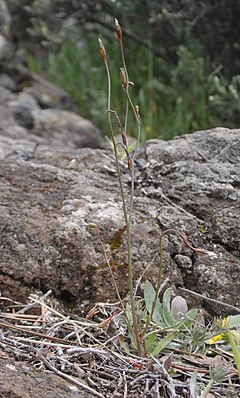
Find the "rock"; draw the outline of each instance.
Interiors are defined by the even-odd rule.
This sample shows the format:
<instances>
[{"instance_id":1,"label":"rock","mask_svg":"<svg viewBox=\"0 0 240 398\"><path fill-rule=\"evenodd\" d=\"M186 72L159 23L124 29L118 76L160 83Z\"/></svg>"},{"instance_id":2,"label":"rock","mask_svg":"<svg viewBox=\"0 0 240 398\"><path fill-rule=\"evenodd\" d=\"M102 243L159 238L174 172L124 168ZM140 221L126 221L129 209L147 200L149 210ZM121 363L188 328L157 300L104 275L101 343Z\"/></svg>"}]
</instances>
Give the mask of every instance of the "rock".
<instances>
[{"instance_id":1,"label":"rock","mask_svg":"<svg viewBox=\"0 0 240 398\"><path fill-rule=\"evenodd\" d=\"M5 0L0 0L0 33L7 38L10 38L11 20L11 16L10 14Z\"/></svg>"},{"instance_id":2,"label":"rock","mask_svg":"<svg viewBox=\"0 0 240 398\"><path fill-rule=\"evenodd\" d=\"M63 110L67 110L72 111L78 114L79 110L77 106L72 99L65 90L48 81L42 77L33 73L27 68L23 65L17 62L11 62L5 66L5 72L16 82L17 90L22 92L28 94L34 98L38 104L40 108L46 109L49 108L53 108Z\"/></svg>"},{"instance_id":3,"label":"rock","mask_svg":"<svg viewBox=\"0 0 240 398\"><path fill-rule=\"evenodd\" d=\"M15 96L16 95L12 92L15 91L16 86L14 81L10 77L9 75L2 73L4 74L0 74L0 99L1 103L5 102L6 103L11 101L14 100Z\"/></svg>"},{"instance_id":4,"label":"rock","mask_svg":"<svg viewBox=\"0 0 240 398\"><path fill-rule=\"evenodd\" d=\"M34 120L33 111L39 111L40 113L40 108L37 102L31 95L24 92L20 93L15 95L14 97L15 98L10 101L8 101L8 105L15 120L18 125L30 130L32 130L34 126Z\"/></svg>"},{"instance_id":5,"label":"rock","mask_svg":"<svg viewBox=\"0 0 240 398\"><path fill-rule=\"evenodd\" d=\"M175 296L172 301L171 304L171 312L174 318L179 320L180 319L188 312L188 306L186 301L183 297L179 296Z\"/></svg>"},{"instance_id":6,"label":"rock","mask_svg":"<svg viewBox=\"0 0 240 398\"><path fill-rule=\"evenodd\" d=\"M7 137L13 137L16 139L27 138L28 143L25 141L24 146L28 146L29 140L46 145L50 144L55 146L59 144L63 144L73 148L80 147L89 147L98 148L106 146L106 144L101 136L100 132L94 124L78 115L69 111L63 111L55 109L41 109L33 97L28 93L15 94L8 89L0 85L0 115L1 119L0 128L1 134ZM4 142L0 150L4 151Z\"/></svg>"},{"instance_id":7,"label":"rock","mask_svg":"<svg viewBox=\"0 0 240 398\"><path fill-rule=\"evenodd\" d=\"M3 135L18 138L22 138L28 136L32 140L45 145L51 144L55 146L61 143L70 147L84 147L101 148L107 146L99 130L94 124L72 111L76 107L70 106L72 102L66 92L43 79L31 73L28 69L21 65L17 65L10 64L4 68L4 73L0 75L0 115L4 116L2 124L0 126ZM52 101L43 103L41 96L47 97L51 93L54 103ZM20 86L27 81L29 87L19 92ZM42 109L44 108L48 105L49 109Z\"/></svg>"},{"instance_id":8,"label":"rock","mask_svg":"<svg viewBox=\"0 0 240 398\"><path fill-rule=\"evenodd\" d=\"M11 110L15 120L18 125L31 130L34 126L34 118L31 111L28 107L17 104L15 106L14 103L11 107Z\"/></svg>"},{"instance_id":9,"label":"rock","mask_svg":"<svg viewBox=\"0 0 240 398\"><path fill-rule=\"evenodd\" d=\"M13 52L13 48L12 44L9 39L11 39L10 38L11 17L6 3L4 0L0 0L0 64L3 64L7 62L11 59Z\"/></svg>"},{"instance_id":10,"label":"rock","mask_svg":"<svg viewBox=\"0 0 240 398\"><path fill-rule=\"evenodd\" d=\"M240 130L231 130L224 128L217 128L212 130L201 131L194 134L180 137L168 143L154 140L147 142L146 153L147 159L149 163L144 184L144 191L149 192L147 186L154 184L155 191L162 190L162 195L175 204L175 210L170 211L164 216L166 210L160 211L159 221L164 228L179 226L195 244L208 247L219 256L215 261L207 256L194 256L192 270L190 274L188 267L183 274L184 283L190 288L200 293L239 305L238 293L239 287L239 259L240 255L239 232L240 209L239 205L240 195L239 183L240 173ZM179 253L175 253L177 264L181 267L183 263L179 262ZM149 196L154 197L154 193L151 188ZM186 223L186 215L191 218Z\"/></svg>"},{"instance_id":11,"label":"rock","mask_svg":"<svg viewBox=\"0 0 240 398\"><path fill-rule=\"evenodd\" d=\"M46 291L52 288L54 296L78 313L84 311L98 301L117 300L102 248L102 242L116 278L122 297L128 295L127 276L127 241L115 165L111 151L87 148L76 148L66 140L40 142L34 154L34 134L26 135L20 139L2 134L0 138L2 151L1 168L1 222L0 226L1 268L1 295L24 301L32 290ZM161 141L149 141L139 154L136 166L136 193L133 217L133 230L132 247L134 280L138 279L151 261L152 263L145 275L155 286L158 270L159 237L162 231L170 230L163 239L164 267L163 279L168 278L171 285L184 287L235 306L239 305L239 230L239 178L240 174L238 152L240 145L239 130L213 129L178 138L168 143ZM185 234L193 246L203 248L215 253L217 258L192 252L177 235L173 229ZM211 314L229 313L226 309L201 301ZM124 192L129 195L129 174L126 166L122 166ZM55 122L45 128L45 133L54 134ZM196 299L187 297L191 307L197 304ZM58 129L64 121L60 119ZM51 118L51 110L47 114Z\"/></svg>"},{"instance_id":12,"label":"rock","mask_svg":"<svg viewBox=\"0 0 240 398\"><path fill-rule=\"evenodd\" d=\"M11 58L12 54L12 46L10 42L1 34L0 35L0 63L7 62Z\"/></svg>"},{"instance_id":13,"label":"rock","mask_svg":"<svg viewBox=\"0 0 240 398\"><path fill-rule=\"evenodd\" d=\"M5 102L11 101L14 97L10 90L7 89L1 86L0 87L0 102L1 104Z\"/></svg>"},{"instance_id":14,"label":"rock","mask_svg":"<svg viewBox=\"0 0 240 398\"><path fill-rule=\"evenodd\" d=\"M15 91L16 89L16 85L15 81L7 74L4 73L0 74L0 87L3 87L11 91Z\"/></svg>"},{"instance_id":15,"label":"rock","mask_svg":"<svg viewBox=\"0 0 240 398\"><path fill-rule=\"evenodd\" d=\"M13 102L9 103L10 106L20 106L24 107L30 111L32 112L34 110L39 110L41 109L34 97L27 93L23 91L24 92L17 93Z\"/></svg>"},{"instance_id":16,"label":"rock","mask_svg":"<svg viewBox=\"0 0 240 398\"><path fill-rule=\"evenodd\" d=\"M0 366L1 370L0 377L0 398L27 398L31 397L46 398L91 398L95 395L86 392L64 380L53 373L48 372L35 369L26 362L16 361L1 351L0 354Z\"/></svg>"},{"instance_id":17,"label":"rock","mask_svg":"<svg viewBox=\"0 0 240 398\"><path fill-rule=\"evenodd\" d=\"M35 133L47 139L53 139L57 142L61 140L70 146L98 148L103 146L103 141L101 138L100 131L89 121L72 112L54 109L48 109L44 110L38 110L32 111L34 122Z\"/></svg>"},{"instance_id":18,"label":"rock","mask_svg":"<svg viewBox=\"0 0 240 398\"><path fill-rule=\"evenodd\" d=\"M36 100L40 107L45 109L49 108L62 109L70 110L78 113L78 109L73 100L71 100L68 94L64 90L60 88L40 77L33 75L32 74L33 80L29 86L30 87L24 88L24 92L31 95Z\"/></svg>"}]
</instances>

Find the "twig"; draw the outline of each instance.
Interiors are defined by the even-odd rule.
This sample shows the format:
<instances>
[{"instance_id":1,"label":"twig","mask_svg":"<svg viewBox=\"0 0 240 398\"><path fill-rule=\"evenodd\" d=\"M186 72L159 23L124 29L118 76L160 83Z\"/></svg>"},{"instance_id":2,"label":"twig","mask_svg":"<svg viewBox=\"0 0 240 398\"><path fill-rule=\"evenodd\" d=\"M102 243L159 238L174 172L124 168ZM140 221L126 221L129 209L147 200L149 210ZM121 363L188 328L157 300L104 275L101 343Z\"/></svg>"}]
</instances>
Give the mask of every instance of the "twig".
<instances>
[{"instance_id":1,"label":"twig","mask_svg":"<svg viewBox=\"0 0 240 398\"><path fill-rule=\"evenodd\" d=\"M137 282L134 292L134 299L136 298L137 292L138 289L143 277L147 271L152 265L154 260L155 260L156 257L156 253L150 262L144 270Z\"/></svg>"},{"instance_id":2,"label":"twig","mask_svg":"<svg viewBox=\"0 0 240 398\"><path fill-rule=\"evenodd\" d=\"M34 303L30 303L28 304L23 308L18 311L17 310L17 314L22 314L29 310L30 309L36 306L36 302ZM39 304L42 304L46 298L47 298L51 295L52 291L53 290L48 290L38 301Z\"/></svg>"},{"instance_id":3,"label":"twig","mask_svg":"<svg viewBox=\"0 0 240 398\"><path fill-rule=\"evenodd\" d=\"M61 343L67 345L68 341L53 336L49 336L42 333L37 332L32 330L25 329L25 328L14 325L1 322L0 323L0 327L2 327L6 329L10 329L29 334L35 336L45 339ZM73 346L77 343L73 342L72 345Z\"/></svg>"},{"instance_id":4,"label":"twig","mask_svg":"<svg viewBox=\"0 0 240 398\"><path fill-rule=\"evenodd\" d=\"M157 398L161 398L159 394L159 380L157 379L155 383L156 397Z\"/></svg>"},{"instance_id":5,"label":"twig","mask_svg":"<svg viewBox=\"0 0 240 398\"><path fill-rule=\"evenodd\" d=\"M123 371L123 375L124 385L124 394L123 398L127 398L128 388L127 386L126 373L127 372Z\"/></svg>"},{"instance_id":6,"label":"twig","mask_svg":"<svg viewBox=\"0 0 240 398\"><path fill-rule=\"evenodd\" d=\"M236 312L240 313L240 308L238 308L229 304L222 302L222 301L210 298L203 295L195 292L191 290L184 288L179 287L178 289L181 291L185 292L189 294L203 299L204 300L208 301L215 304L221 305L221 306L229 308Z\"/></svg>"},{"instance_id":7,"label":"twig","mask_svg":"<svg viewBox=\"0 0 240 398\"><path fill-rule=\"evenodd\" d=\"M163 365L154 357L150 354L150 355L152 359L156 364L161 372L162 372L166 379L168 383L167 384L167 385L171 398L176 398L176 393L172 378L169 375L167 371Z\"/></svg>"},{"instance_id":8,"label":"twig","mask_svg":"<svg viewBox=\"0 0 240 398\"><path fill-rule=\"evenodd\" d=\"M81 388L91 393L100 398L105 398L103 395L90 387L83 383L82 383L71 376L64 373L55 368L49 361L44 358L41 354L37 354L36 356L39 360L43 362L46 367L57 374L59 376L67 380Z\"/></svg>"},{"instance_id":9,"label":"twig","mask_svg":"<svg viewBox=\"0 0 240 398\"><path fill-rule=\"evenodd\" d=\"M122 301L118 287L118 286L113 273L112 268L109 261L104 245L101 238L100 233L99 234L99 238L100 242L103 252L106 263L107 263L111 278L112 278L112 282L113 282L116 294L121 306L123 311L125 312L125 308ZM99 230L98 231L99 233Z\"/></svg>"}]
</instances>

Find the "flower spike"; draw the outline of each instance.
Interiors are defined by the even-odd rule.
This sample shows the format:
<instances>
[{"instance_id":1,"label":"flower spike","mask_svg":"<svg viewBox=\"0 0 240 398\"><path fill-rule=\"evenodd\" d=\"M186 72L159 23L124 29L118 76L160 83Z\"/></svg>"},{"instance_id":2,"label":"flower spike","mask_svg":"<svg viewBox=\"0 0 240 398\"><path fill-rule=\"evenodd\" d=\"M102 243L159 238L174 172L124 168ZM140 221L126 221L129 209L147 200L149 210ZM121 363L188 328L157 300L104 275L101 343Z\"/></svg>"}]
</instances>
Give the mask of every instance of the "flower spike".
<instances>
[{"instance_id":1,"label":"flower spike","mask_svg":"<svg viewBox=\"0 0 240 398\"><path fill-rule=\"evenodd\" d=\"M120 41L122 40L122 32L121 28L117 19L115 17L115 26L117 35Z\"/></svg>"},{"instance_id":2,"label":"flower spike","mask_svg":"<svg viewBox=\"0 0 240 398\"><path fill-rule=\"evenodd\" d=\"M123 87L126 88L128 83L127 84L127 79L126 75L125 70L124 68L120 68L120 79Z\"/></svg>"},{"instance_id":3,"label":"flower spike","mask_svg":"<svg viewBox=\"0 0 240 398\"><path fill-rule=\"evenodd\" d=\"M99 37L98 40L100 51L102 57L104 62L106 62L106 53L105 48L101 39Z\"/></svg>"}]
</instances>

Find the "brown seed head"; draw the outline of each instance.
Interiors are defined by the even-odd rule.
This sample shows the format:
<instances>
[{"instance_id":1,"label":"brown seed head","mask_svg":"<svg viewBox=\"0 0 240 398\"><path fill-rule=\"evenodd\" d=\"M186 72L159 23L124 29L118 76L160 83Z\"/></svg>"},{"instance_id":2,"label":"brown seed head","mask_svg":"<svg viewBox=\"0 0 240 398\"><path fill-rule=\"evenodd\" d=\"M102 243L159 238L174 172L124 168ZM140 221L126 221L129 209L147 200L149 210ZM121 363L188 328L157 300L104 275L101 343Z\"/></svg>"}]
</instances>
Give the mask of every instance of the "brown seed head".
<instances>
[{"instance_id":1,"label":"brown seed head","mask_svg":"<svg viewBox=\"0 0 240 398\"><path fill-rule=\"evenodd\" d=\"M122 134L122 140L123 144L127 147L128 145L127 138L125 132L122 130L121 136Z\"/></svg>"},{"instance_id":2,"label":"brown seed head","mask_svg":"<svg viewBox=\"0 0 240 398\"><path fill-rule=\"evenodd\" d=\"M126 74L124 68L120 68L120 79L123 86L125 89L127 86L127 79Z\"/></svg>"},{"instance_id":3,"label":"brown seed head","mask_svg":"<svg viewBox=\"0 0 240 398\"><path fill-rule=\"evenodd\" d=\"M105 63L106 59L106 53L105 48L101 39L99 38L98 37L98 41L101 55Z\"/></svg>"},{"instance_id":4,"label":"brown seed head","mask_svg":"<svg viewBox=\"0 0 240 398\"><path fill-rule=\"evenodd\" d=\"M139 107L137 104L135 107L136 113L138 117L139 119L140 117L139 111Z\"/></svg>"},{"instance_id":5,"label":"brown seed head","mask_svg":"<svg viewBox=\"0 0 240 398\"><path fill-rule=\"evenodd\" d=\"M117 35L120 41L121 39L122 41L122 32L121 28L117 19L115 17L115 27Z\"/></svg>"},{"instance_id":6,"label":"brown seed head","mask_svg":"<svg viewBox=\"0 0 240 398\"><path fill-rule=\"evenodd\" d=\"M128 169L130 172L132 165L132 161L130 157L130 155L128 155Z\"/></svg>"}]
</instances>

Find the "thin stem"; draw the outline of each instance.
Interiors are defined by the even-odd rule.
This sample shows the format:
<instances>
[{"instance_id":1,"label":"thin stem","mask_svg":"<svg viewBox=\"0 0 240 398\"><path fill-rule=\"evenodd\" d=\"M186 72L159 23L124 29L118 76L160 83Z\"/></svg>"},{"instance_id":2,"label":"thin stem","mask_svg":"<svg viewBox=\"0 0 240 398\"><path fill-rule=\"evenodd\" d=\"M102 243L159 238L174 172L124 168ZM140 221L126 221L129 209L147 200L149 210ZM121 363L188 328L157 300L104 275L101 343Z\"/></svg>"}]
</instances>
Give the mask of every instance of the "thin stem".
<instances>
[{"instance_id":1,"label":"thin stem","mask_svg":"<svg viewBox=\"0 0 240 398\"><path fill-rule=\"evenodd\" d=\"M148 329L154 313L157 303L159 292L161 287L161 283L163 266L163 253L162 244L164 233L165 232L163 232L160 237L159 250L159 268L157 280L157 284L154 301L152 307L150 315L147 317L146 324L143 331L142 330L141 338L143 338L146 333Z\"/></svg>"},{"instance_id":2,"label":"thin stem","mask_svg":"<svg viewBox=\"0 0 240 398\"><path fill-rule=\"evenodd\" d=\"M107 257L106 251L100 236L99 234L100 245L101 244L105 259L106 263L107 263L110 274L112 279L117 296L120 303L121 307L126 319L127 326L133 335L134 335L131 325L128 319L127 320L126 310L123 303L117 284L109 261Z\"/></svg>"},{"instance_id":3,"label":"thin stem","mask_svg":"<svg viewBox=\"0 0 240 398\"><path fill-rule=\"evenodd\" d=\"M214 380L211 379L203 391L202 390L201 397L199 398L207 398L208 394L211 390L214 384Z\"/></svg>"},{"instance_id":4,"label":"thin stem","mask_svg":"<svg viewBox=\"0 0 240 398\"><path fill-rule=\"evenodd\" d=\"M137 282L137 285L136 283L134 294L134 298L136 298L137 293L138 289L143 277L145 274L149 269L152 266L154 259L155 261L156 253L150 262L144 270L141 275Z\"/></svg>"},{"instance_id":5,"label":"thin stem","mask_svg":"<svg viewBox=\"0 0 240 398\"><path fill-rule=\"evenodd\" d=\"M108 101L107 105L108 121L109 123L111 136L113 144L114 154L115 158L118 177L120 188L121 197L123 206L124 217L126 225L128 225L128 219L127 208L124 194L122 181L120 168L118 156L117 147L112 125L111 114L111 80L110 73L108 65L107 60L103 60L106 68L108 83Z\"/></svg>"},{"instance_id":6,"label":"thin stem","mask_svg":"<svg viewBox=\"0 0 240 398\"><path fill-rule=\"evenodd\" d=\"M109 271L112 279L117 296L118 299L120 303L122 309L125 313L125 308L122 301L117 284L117 283L114 276L109 260L108 260L106 251L103 243L99 235L100 244L101 244L104 255L105 260L108 266Z\"/></svg>"},{"instance_id":7,"label":"thin stem","mask_svg":"<svg viewBox=\"0 0 240 398\"><path fill-rule=\"evenodd\" d=\"M202 299L211 303L213 303L230 309L234 311L235 312L240 313L240 308L238 308L229 304L223 302L219 300L213 299L205 296L201 294L191 290L185 288L179 287L178 290L189 294Z\"/></svg>"},{"instance_id":8,"label":"thin stem","mask_svg":"<svg viewBox=\"0 0 240 398\"><path fill-rule=\"evenodd\" d=\"M95 390L84 383L81 382L77 379L61 371L56 368L42 355L38 353L36 354L36 358L42 361L47 368L54 372L59 376L65 379L71 383L76 385L89 393L96 396L100 398L104 398L104 395Z\"/></svg>"},{"instance_id":9,"label":"thin stem","mask_svg":"<svg viewBox=\"0 0 240 398\"><path fill-rule=\"evenodd\" d=\"M159 292L160 292L162 275L163 267L163 250L162 246L163 242L163 239L165 235L171 233L180 237L187 246L192 250L198 253L205 254L208 252L202 249L193 247L188 241L185 235L182 233L174 229L168 229L164 231L163 231L161 235L160 234L159 253L159 270L157 280L157 284L154 301L152 307L151 312L146 321L146 324L144 330L143 330L141 335L141 339L143 338L147 331L151 321L157 304Z\"/></svg>"},{"instance_id":10,"label":"thin stem","mask_svg":"<svg viewBox=\"0 0 240 398\"><path fill-rule=\"evenodd\" d=\"M135 305L133 283L132 258L131 235L132 215L133 211L134 197L134 184L135 180L134 165L134 159L132 156L131 169L131 181L130 204L127 227L127 240L128 262L128 279L130 299L131 313L132 313L134 332L137 346L138 354L140 357L142 354L141 340L139 334L139 326L137 320ZM120 49L123 66L126 82L125 88L125 92L127 97L124 126L125 134L127 134L127 124L128 120L129 104L131 106L135 116L136 117L136 111L129 95L129 78L126 64L125 60L123 44L122 39L122 34L118 35L119 39ZM137 117L136 119L139 126L139 118ZM117 23L119 30L120 28L118 21Z\"/></svg>"},{"instance_id":11,"label":"thin stem","mask_svg":"<svg viewBox=\"0 0 240 398\"><path fill-rule=\"evenodd\" d=\"M128 109L128 105L129 103L133 111L137 124L138 127L137 142L132 160L134 161L140 140L140 119L133 104L129 94L129 78L126 64L125 59L123 44L122 39L122 35L118 35L119 39L120 48L122 61L126 79L126 83L125 92L128 100L126 105L125 124L125 132L126 134L127 126ZM119 28L120 30L120 25Z\"/></svg>"},{"instance_id":12,"label":"thin stem","mask_svg":"<svg viewBox=\"0 0 240 398\"><path fill-rule=\"evenodd\" d=\"M107 71L108 87L108 105L107 103L108 119L113 145L117 171L120 188L120 191L123 205L123 209L125 221L127 228L127 238L128 260L128 279L130 299L130 303L133 322L134 336L136 343L138 354L140 357L142 354L141 343L139 337L139 330L135 308L133 290L132 262L131 245L131 231L130 229L131 219L130 215L128 216L123 187L120 169L116 143L111 119L111 80L110 73L108 65L106 58L105 57L104 62ZM132 208L132 204L133 200L131 199L130 209ZM134 167L132 172L131 170L131 174L134 173ZM130 191L133 192L133 187ZM133 212L130 210L131 214ZM134 187L134 181L133 184Z\"/></svg>"},{"instance_id":13,"label":"thin stem","mask_svg":"<svg viewBox=\"0 0 240 398\"><path fill-rule=\"evenodd\" d=\"M137 141L134 152L132 157L132 161L134 162L137 152L140 140L141 130L140 118L134 106L130 96L128 92L128 91L125 90L127 98L128 101L133 111L136 121L138 128L137 137Z\"/></svg>"},{"instance_id":14,"label":"thin stem","mask_svg":"<svg viewBox=\"0 0 240 398\"><path fill-rule=\"evenodd\" d=\"M123 39L119 40L120 46L121 55L123 66L125 72L126 78L126 91L128 94L129 84L129 80L128 73L125 60L123 45L122 40ZM127 101L126 105L125 118L124 126L125 134L127 134L127 127L128 117L129 105Z\"/></svg>"}]
</instances>

